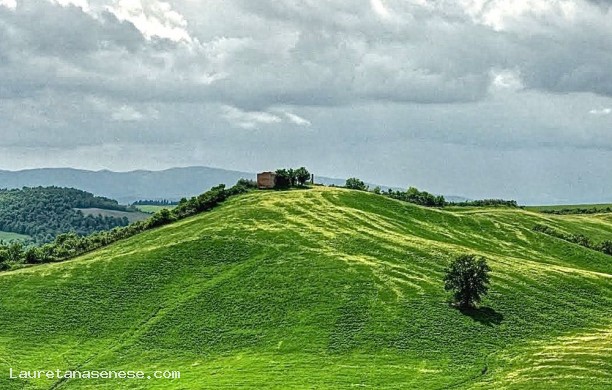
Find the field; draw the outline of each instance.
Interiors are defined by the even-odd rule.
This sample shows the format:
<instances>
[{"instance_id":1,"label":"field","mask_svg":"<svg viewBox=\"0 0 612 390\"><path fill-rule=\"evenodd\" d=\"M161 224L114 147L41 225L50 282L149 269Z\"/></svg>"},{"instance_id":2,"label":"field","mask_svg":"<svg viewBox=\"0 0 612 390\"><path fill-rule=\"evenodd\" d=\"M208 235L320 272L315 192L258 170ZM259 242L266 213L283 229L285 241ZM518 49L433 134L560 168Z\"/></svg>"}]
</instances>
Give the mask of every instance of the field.
<instances>
[{"instance_id":1,"label":"field","mask_svg":"<svg viewBox=\"0 0 612 390\"><path fill-rule=\"evenodd\" d=\"M591 209L595 208L595 209L603 211L607 211L608 208L612 209L612 204L580 204L578 205L557 205L535 206L527 206L525 209L533 211L553 211L568 210L587 209Z\"/></svg>"},{"instance_id":2,"label":"field","mask_svg":"<svg viewBox=\"0 0 612 390\"><path fill-rule=\"evenodd\" d=\"M25 235L10 232L0 231L0 241L6 242L17 241L25 241L30 239L32 237Z\"/></svg>"},{"instance_id":3,"label":"field","mask_svg":"<svg viewBox=\"0 0 612 390\"><path fill-rule=\"evenodd\" d=\"M152 214L159 211L163 209L167 209L170 210L176 207L176 205L167 205L163 206L155 205L136 205L138 206L134 206L140 211L146 213Z\"/></svg>"},{"instance_id":4,"label":"field","mask_svg":"<svg viewBox=\"0 0 612 390\"><path fill-rule=\"evenodd\" d=\"M150 217L150 214L143 212L130 212L114 210L103 209L97 208L77 208L76 210L81 211L85 216L90 215L96 216L99 215L113 217L117 217L121 218L126 216L130 222L140 221L146 219Z\"/></svg>"},{"instance_id":5,"label":"field","mask_svg":"<svg viewBox=\"0 0 612 390\"><path fill-rule=\"evenodd\" d=\"M562 231L585 234L597 241L612 238L612 214L558 216L505 208L450 211L423 208L369 193L319 187L312 190L255 192L233 198L212 211L130 238L68 262L42 265L0 274L0 389L110 389L301 388L466 389L552 389L575 388L608 389L612 387L612 260L609 256L532 231L534 225L541 222ZM459 253L475 253L488 257L492 271L492 289L479 310L461 312L450 306L442 286L443 269ZM9 370L47 369L181 371L181 379L159 380L7 379Z\"/></svg>"}]
</instances>

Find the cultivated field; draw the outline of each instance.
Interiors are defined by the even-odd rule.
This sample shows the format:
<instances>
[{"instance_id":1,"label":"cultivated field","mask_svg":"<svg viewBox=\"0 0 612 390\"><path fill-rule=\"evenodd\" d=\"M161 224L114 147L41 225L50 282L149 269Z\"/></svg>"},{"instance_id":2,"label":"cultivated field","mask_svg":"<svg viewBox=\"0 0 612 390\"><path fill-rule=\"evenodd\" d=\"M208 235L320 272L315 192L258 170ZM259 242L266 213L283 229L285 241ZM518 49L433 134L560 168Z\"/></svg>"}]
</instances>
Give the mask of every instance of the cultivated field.
<instances>
[{"instance_id":1,"label":"cultivated field","mask_svg":"<svg viewBox=\"0 0 612 390\"><path fill-rule=\"evenodd\" d=\"M170 210L176 207L176 205L163 205L165 206L157 205L136 205L138 206L134 206L140 211L146 213L152 214L159 211L163 209L167 209Z\"/></svg>"},{"instance_id":2,"label":"cultivated field","mask_svg":"<svg viewBox=\"0 0 612 390\"><path fill-rule=\"evenodd\" d=\"M612 209L612 204L579 204L577 205L556 205L534 206L527 206L526 209L533 211L550 211L573 210L586 210L595 209L603 212Z\"/></svg>"},{"instance_id":3,"label":"cultivated field","mask_svg":"<svg viewBox=\"0 0 612 390\"><path fill-rule=\"evenodd\" d=\"M25 241L30 239L32 237L25 235L19 234L11 232L0 231L0 241L6 242L19 241Z\"/></svg>"},{"instance_id":4,"label":"cultivated field","mask_svg":"<svg viewBox=\"0 0 612 390\"><path fill-rule=\"evenodd\" d=\"M428 209L368 193L320 187L312 190L255 192L233 198L214 210L128 239L69 262L42 265L0 274L0 383L1 389L61 389L346 388L457 388L552 389L575 388L608 389L612 387L612 257L531 230L537 223L600 240L612 238L612 215L548 215L517 209L496 208L455 211ZM463 252L487 256L492 270L492 289L479 310L463 313L449 306L442 285L443 270L452 257ZM49 379L8 380L8 368L23 370L46 369L181 370L181 380L69 380L59 383Z\"/></svg>"},{"instance_id":5,"label":"cultivated field","mask_svg":"<svg viewBox=\"0 0 612 390\"><path fill-rule=\"evenodd\" d=\"M127 217L130 222L144 220L150 217L150 214L145 212L130 212L114 210L103 209L97 208L76 208L80 211L86 216L88 215L97 216L99 215L111 217L116 217L120 218Z\"/></svg>"}]
</instances>

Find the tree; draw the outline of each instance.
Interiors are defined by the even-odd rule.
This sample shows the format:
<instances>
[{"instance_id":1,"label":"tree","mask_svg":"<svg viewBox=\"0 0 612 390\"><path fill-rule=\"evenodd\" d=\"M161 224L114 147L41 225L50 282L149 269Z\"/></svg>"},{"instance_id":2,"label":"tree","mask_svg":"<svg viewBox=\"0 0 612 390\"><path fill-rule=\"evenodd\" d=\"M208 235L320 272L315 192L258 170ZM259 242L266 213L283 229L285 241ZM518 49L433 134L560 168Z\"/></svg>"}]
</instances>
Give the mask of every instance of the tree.
<instances>
[{"instance_id":1,"label":"tree","mask_svg":"<svg viewBox=\"0 0 612 390\"><path fill-rule=\"evenodd\" d=\"M291 177L289 173L286 169L279 169L274 173L276 174L275 181L275 187L278 188L282 189L289 188L291 185Z\"/></svg>"},{"instance_id":2,"label":"tree","mask_svg":"<svg viewBox=\"0 0 612 390\"><path fill-rule=\"evenodd\" d=\"M346 179L345 187L349 189L359 190L363 191L367 191L368 187L366 186L364 182L357 178L352 178Z\"/></svg>"},{"instance_id":3,"label":"tree","mask_svg":"<svg viewBox=\"0 0 612 390\"><path fill-rule=\"evenodd\" d=\"M23 258L24 248L25 248L23 244L18 241L14 241L10 243L10 244L7 248L7 260L9 261L16 262L20 262Z\"/></svg>"},{"instance_id":4,"label":"tree","mask_svg":"<svg viewBox=\"0 0 612 390\"><path fill-rule=\"evenodd\" d=\"M310 172L304 167L301 167L297 169L296 168L295 173L298 182L302 187L309 179L310 181L311 176Z\"/></svg>"},{"instance_id":5,"label":"tree","mask_svg":"<svg viewBox=\"0 0 612 390\"><path fill-rule=\"evenodd\" d=\"M454 259L450 265L446 270L446 274L444 278L445 285L444 287L446 291L453 291L454 302L459 306L463 308L474 307L488 291L489 285L489 275L490 269L486 262L485 258L469 254L470 255L461 255Z\"/></svg>"},{"instance_id":6,"label":"tree","mask_svg":"<svg viewBox=\"0 0 612 390\"><path fill-rule=\"evenodd\" d=\"M287 171L288 176L289 178L290 186L293 187L296 185L297 179L296 172L293 168L289 168Z\"/></svg>"}]
</instances>

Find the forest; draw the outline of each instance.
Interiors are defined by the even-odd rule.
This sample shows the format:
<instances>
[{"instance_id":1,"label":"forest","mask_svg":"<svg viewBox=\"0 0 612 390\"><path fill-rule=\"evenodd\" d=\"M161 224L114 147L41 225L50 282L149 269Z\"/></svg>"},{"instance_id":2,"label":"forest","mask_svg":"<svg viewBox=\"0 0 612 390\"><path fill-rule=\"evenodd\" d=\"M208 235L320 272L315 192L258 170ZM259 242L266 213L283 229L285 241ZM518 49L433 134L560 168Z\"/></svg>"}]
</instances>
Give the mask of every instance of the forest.
<instances>
[{"instance_id":1,"label":"forest","mask_svg":"<svg viewBox=\"0 0 612 390\"><path fill-rule=\"evenodd\" d=\"M118 217L85 215L76 208L96 208L121 211L128 211L126 206L120 205L114 200L103 197L99 197L87 192L71 188L49 187L39 187L31 188L25 187L21 189L0 189L0 231L16 233L30 236L33 242L38 244L52 241L59 234L73 232L79 235L86 235L94 232L111 229L115 227L129 225L126 217Z\"/></svg>"}]
</instances>

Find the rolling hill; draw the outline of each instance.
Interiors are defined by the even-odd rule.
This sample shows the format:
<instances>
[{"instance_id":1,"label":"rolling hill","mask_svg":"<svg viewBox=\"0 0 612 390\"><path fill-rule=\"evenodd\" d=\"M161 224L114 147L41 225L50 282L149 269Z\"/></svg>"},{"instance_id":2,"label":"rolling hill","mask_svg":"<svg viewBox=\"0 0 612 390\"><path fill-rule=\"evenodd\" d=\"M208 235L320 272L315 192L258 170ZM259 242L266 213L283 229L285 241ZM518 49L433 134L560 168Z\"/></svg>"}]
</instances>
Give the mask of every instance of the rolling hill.
<instances>
[{"instance_id":1,"label":"rolling hill","mask_svg":"<svg viewBox=\"0 0 612 390\"><path fill-rule=\"evenodd\" d=\"M47 369L181 371L181 379L60 380L43 378L17 379L0 376L1 389L62 389L347 388L351 387L439 389L443 388L508 389L610 388L612 384L612 257L531 230L535 224L545 224L561 231L585 234L597 241L612 237L612 214L559 216L506 208L451 210L428 209L364 192L325 188L307 190L255 192L233 197L214 210L130 238L70 261L41 265L0 274L0 372ZM443 270L452 257L463 252L487 256L492 269L492 290L479 309L463 313L449 306L442 285Z\"/></svg>"},{"instance_id":2,"label":"rolling hill","mask_svg":"<svg viewBox=\"0 0 612 390\"><path fill-rule=\"evenodd\" d=\"M69 168L45 168L16 171L10 171L0 170L0 188L13 188L45 186L53 186L77 188L99 195L115 199L124 205L143 199L153 199L157 200L166 199L177 201L184 197L189 197L197 195L220 183L232 185L242 178L255 179L256 173L229 170L207 167L178 167L159 171L140 170L125 172L115 172L106 170L98 171L93 171ZM345 179L340 179L317 176L315 182L327 185L344 185ZM452 196L448 200L459 201L466 200L462 197ZM376 184L367 183L373 188ZM384 190L390 187L380 186Z\"/></svg>"}]
</instances>

